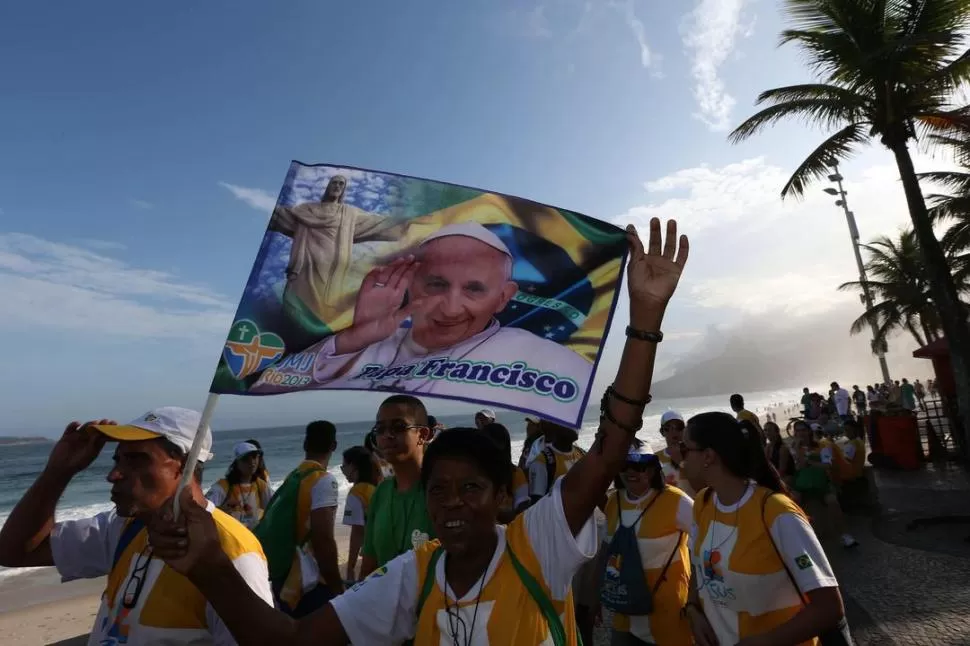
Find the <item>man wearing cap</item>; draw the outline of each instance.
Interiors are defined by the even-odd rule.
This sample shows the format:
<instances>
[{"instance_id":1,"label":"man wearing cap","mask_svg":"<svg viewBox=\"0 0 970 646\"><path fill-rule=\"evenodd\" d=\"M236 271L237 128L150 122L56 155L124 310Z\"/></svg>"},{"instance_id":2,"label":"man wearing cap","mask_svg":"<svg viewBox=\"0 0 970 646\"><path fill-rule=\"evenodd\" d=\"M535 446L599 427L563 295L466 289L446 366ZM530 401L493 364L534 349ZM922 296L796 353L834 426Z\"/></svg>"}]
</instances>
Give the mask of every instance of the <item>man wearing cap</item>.
<instances>
[{"instance_id":1,"label":"man wearing cap","mask_svg":"<svg viewBox=\"0 0 970 646\"><path fill-rule=\"evenodd\" d=\"M685 423L682 415L678 411L668 410L661 417L660 433L666 441L666 447L656 454L664 471L666 484L679 488L690 496L695 495L695 491L682 472L683 457L681 452Z\"/></svg>"},{"instance_id":2,"label":"man wearing cap","mask_svg":"<svg viewBox=\"0 0 970 646\"><path fill-rule=\"evenodd\" d=\"M316 383L335 388L362 388L432 394L498 402L518 408L555 411L560 419L573 419L578 415L593 364L572 350L520 328L501 327L495 318L519 290L512 278L513 255L497 236L479 223L467 222L443 227L420 243L414 256L406 256L372 270L363 281L357 298L352 325L307 350L314 355L312 377ZM252 392L278 392L286 389L261 379L253 386ZM410 328L401 326L410 317Z\"/></svg>"},{"instance_id":3,"label":"man wearing cap","mask_svg":"<svg viewBox=\"0 0 970 646\"><path fill-rule=\"evenodd\" d=\"M153 557L144 526L150 517L175 495L200 419L199 413L178 407L157 408L123 427L107 420L82 424L71 422L52 450L45 469L15 507L0 532L0 565L7 567L56 566L64 581L107 575L107 584L88 644L100 646L158 644L235 644L235 640L199 591L187 579ZM198 464L190 486L194 498L213 515L222 546L244 580L267 604L273 604L266 562L257 539L239 523L204 499L200 486L202 463L211 458L211 433L206 427ZM56 504L75 475L92 465L107 441L116 441L114 465L107 476L115 509L86 519L54 522Z\"/></svg>"},{"instance_id":4,"label":"man wearing cap","mask_svg":"<svg viewBox=\"0 0 970 646\"><path fill-rule=\"evenodd\" d=\"M496 415L494 411L490 409L482 409L475 414L474 421L476 427L480 430L489 424L496 422Z\"/></svg>"}]
</instances>

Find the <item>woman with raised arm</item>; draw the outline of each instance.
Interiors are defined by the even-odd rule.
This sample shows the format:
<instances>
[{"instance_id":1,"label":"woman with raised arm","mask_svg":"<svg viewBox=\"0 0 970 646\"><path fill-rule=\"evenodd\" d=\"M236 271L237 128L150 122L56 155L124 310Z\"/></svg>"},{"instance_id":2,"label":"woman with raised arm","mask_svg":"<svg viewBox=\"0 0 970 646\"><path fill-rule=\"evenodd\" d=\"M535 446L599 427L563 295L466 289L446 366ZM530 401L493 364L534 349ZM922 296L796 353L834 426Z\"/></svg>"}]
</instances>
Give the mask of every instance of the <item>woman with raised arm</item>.
<instances>
[{"instance_id":1,"label":"woman with raised arm","mask_svg":"<svg viewBox=\"0 0 970 646\"><path fill-rule=\"evenodd\" d=\"M590 517L623 466L648 402L657 343L662 339L661 324L666 306L676 287L688 254L687 237L677 238L676 222L668 221L665 241L659 219L651 220L649 246L645 251L633 227L627 229L630 248L628 279L630 322L617 376L602 398L600 427L593 447L544 497L504 528L497 523L511 469L508 457L487 434L469 428L444 431L427 449L421 475L427 497L427 509L439 538L398 557L312 615L296 620L270 608L247 589L221 551L211 517L186 494L181 500L183 512L175 522L170 512L159 513L150 525L150 539L155 553L199 588L241 645L283 644L296 645L434 643L485 643L520 646L577 644L570 585L576 570L596 553L596 531Z\"/></svg>"}]
</instances>

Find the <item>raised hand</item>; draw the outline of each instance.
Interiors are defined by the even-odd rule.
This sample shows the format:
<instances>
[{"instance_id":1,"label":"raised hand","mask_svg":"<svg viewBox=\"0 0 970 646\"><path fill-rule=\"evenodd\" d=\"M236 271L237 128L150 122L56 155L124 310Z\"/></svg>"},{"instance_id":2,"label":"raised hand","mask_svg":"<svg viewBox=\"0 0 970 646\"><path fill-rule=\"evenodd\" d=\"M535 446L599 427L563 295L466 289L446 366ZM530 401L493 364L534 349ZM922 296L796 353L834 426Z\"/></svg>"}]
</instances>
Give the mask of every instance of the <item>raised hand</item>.
<instances>
[{"instance_id":1,"label":"raised hand","mask_svg":"<svg viewBox=\"0 0 970 646\"><path fill-rule=\"evenodd\" d=\"M650 220L648 248L645 250L635 228L631 225L627 227L627 237L630 244L630 254L627 271L628 277L628 288L631 304L631 314L635 315L639 311L666 307L676 288L689 254L689 243L686 236L677 237L677 224L675 220L668 220L666 227L666 240L661 234L661 223L657 217Z\"/></svg>"},{"instance_id":2,"label":"raised hand","mask_svg":"<svg viewBox=\"0 0 970 646\"><path fill-rule=\"evenodd\" d=\"M191 580L205 575L206 568L218 566L222 559L227 558L220 544L217 527L211 513L202 505L197 502L190 487L185 487L179 497L180 512L177 521L174 517L172 500L167 501L151 518L148 524L148 540L154 555L160 558L177 572Z\"/></svg>"},{"instance_id":3,"label":"raised hand","mask_svg":"<svg viewBox=\"0 0 970 646\"><path fill-rule=\"evenodd\" d=\"M350 328L339 333L336 338L336 354L345 354L358 351L374 343L380 342L393 334L419 303L413 301L402 307L404 298L420 264L411 254L397 259L385 266L375 267L365 276L356 300L353 324Z\"/></svg>"},{"instance_id":4,"label":"raised hand","mask_svg":"<svg viewBox=\"0 0 970 646\"><path fill-rule=\"evenodd\" d=\"M87 468L99 455L107 440L106 436L92 428L93 425L117 424L114 420L103 419L82 424L76 421L69 423L61 437L54 446L48 459L47 469L64 475L73 476Z\"/></svg>"}]
</instances>

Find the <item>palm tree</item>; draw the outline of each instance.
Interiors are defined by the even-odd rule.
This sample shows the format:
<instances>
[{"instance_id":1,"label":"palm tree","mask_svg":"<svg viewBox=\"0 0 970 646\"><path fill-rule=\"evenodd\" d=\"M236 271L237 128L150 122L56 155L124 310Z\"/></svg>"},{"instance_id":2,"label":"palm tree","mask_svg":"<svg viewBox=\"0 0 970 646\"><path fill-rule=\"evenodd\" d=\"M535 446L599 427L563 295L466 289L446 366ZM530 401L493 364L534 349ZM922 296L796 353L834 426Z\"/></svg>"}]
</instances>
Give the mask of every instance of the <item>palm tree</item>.
<instances>
[{"instance_id":1,"label":"palm tree","mask_svg":"<svg viewBox=\"0 0 970 646\"><path fill-rule=\"evenodd\" d=\"M927 180L941 187L947 193L935 193L927 196L930 216L934 223L949 225L941 240L944 250L951 258L951 265L958 287L965 286L970 278L970 127L957 123L954 134L944 135L932 135L930 138L935 145L949 148L953 153L955 161L961 166L962 170L923 173L919 175L920 180Z\"/></svg>"},{"instance_id":2,"label":"palm tree","mask_svg":"<svg viewBox=\"0 0 970 646\"><path fill-rule=\"evenodd\" d=\"M886 341L890 334L903 330L908 331L920 347L939 338L940 317L929 296L929 288L914 231L907 230L900 233L898 240L882 237L861 247L870 253L865 267L868 278L866 282L876 301L873 306L852 323L851 334L858 334L874 324L877 333L876 341ZM864 286L861 281L846 282L838 288L844 291L859 290Z\"/></svg>"},{"instance_id":3,"label":"palm tree","mask_svg":"<svg viewBox=\"0 0 970 646\"><path fill-rule=\"evenodd\" d=\"M909 142L916 139L917 128L947 135L953 124L970 123L967 112L952 109L951 95L970 78L970 51L966 51L963 34L970 32L970 3L965 0L785 0L791 27L782 32L781 44L794 43L802 49L820 82L766 90L756 103L768 105L739 126L729 138L738 143L778 120L794 116L835 131L807 156L782 189L782 197L801 196L810 183L828 174L832 165L850 156L862 145L876 139L894 154L934 302L939 309L950 350L964 432L970 434L970 329L942 247L935 234L909 150Z\"/></svg>"}]
</instances>

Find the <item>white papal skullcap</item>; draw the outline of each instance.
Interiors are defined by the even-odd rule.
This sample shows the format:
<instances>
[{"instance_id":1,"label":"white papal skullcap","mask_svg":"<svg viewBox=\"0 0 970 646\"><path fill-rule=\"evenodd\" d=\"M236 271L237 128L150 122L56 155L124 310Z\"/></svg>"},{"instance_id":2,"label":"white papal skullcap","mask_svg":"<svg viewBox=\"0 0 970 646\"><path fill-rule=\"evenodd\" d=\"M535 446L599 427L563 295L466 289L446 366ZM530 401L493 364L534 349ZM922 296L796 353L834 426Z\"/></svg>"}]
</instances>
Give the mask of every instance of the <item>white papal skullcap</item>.
<instances>
[{"instance_id":1,"label":"white papal skullcap","mask_svg":"<svg viewBox=\"0 0 970 646\"><path fill-rule=\"evenodd\" d=\"M498 236L482 225L475 222L464 222L444 226L424 239L420 244L420 247L434 240L446 237L455 236L463 236L473 238L480 241L502 253L512 258L513 256L507 247Z\"/></svg>"}]
</instances>

